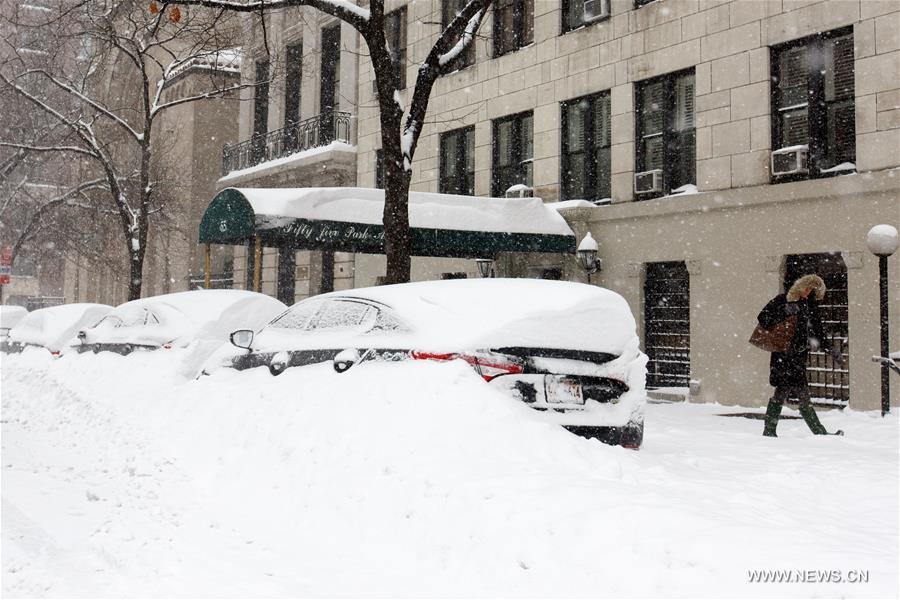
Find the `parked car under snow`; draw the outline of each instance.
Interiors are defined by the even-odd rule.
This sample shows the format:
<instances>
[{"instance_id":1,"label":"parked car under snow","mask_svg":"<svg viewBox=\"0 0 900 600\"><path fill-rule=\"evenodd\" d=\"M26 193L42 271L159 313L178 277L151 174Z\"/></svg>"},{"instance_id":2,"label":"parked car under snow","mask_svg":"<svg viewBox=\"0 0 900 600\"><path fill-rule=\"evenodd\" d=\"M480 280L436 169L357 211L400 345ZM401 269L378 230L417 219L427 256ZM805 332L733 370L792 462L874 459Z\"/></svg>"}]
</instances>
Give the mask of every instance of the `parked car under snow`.
<instances>
[{"instance_id":1,"label":"parked car under snow","mask_svg":"<svg viewBox=\"0 0 900 600\"><path fill-rule=\"evenodd\" d=\"M29 346L45 348L55 355L59 353L78 331L97 324L113 307L105 304L85 303L73 303L38 309L29 313L10 331L7 352L20 352Z\"/></svg>"},{"instance_id":2,"label":"parked car under snow","mask_svg":"<svg viewBox=\"0 0 900 600\"><path fill-rule=\"evenodd\" d=\"M186 347L196 340L212 341L219 344L227 341L229 332L237 328L258 329L288 307L273 297L253 292L238 290L197 290L163 295L130 301L115 308L93 327L81 330L71 346L79 352L93 352L110 351L126 355L136 350L151 350Z\"/></svg>"},{"instance_id":3,"label":"parked car under snow","mask_svg":"<svg viewBox=\"0 0 900 600\"><path fill-rule=\"evenodd\" d=\"M8 338L8 335L12 328L28 314L28 310L23 307L14 305L0 305L0 348L4 348Z\"/></svg>"},{"instance_id":4,"label":"parked car under snow","mask_svg":"<svg viewBox=\"0 0 900 600\"><path fill-rule=\"evenodd\" d=\"M265 365L274 376L291 367L331 361L338 373L368 361L426 360L462 360L472 366L486 381L545 413L546 418L580 435L632 447L641 445L645 394L646 357L640 350L633 316L624 298L604 288L568 282L516 279L438 281L385 286L325 294L299 302L256 334L250 330L234 332L228 356L218 353L207 364L206 373L224 365L241 370Z\"/></svg>"}]
</instances>

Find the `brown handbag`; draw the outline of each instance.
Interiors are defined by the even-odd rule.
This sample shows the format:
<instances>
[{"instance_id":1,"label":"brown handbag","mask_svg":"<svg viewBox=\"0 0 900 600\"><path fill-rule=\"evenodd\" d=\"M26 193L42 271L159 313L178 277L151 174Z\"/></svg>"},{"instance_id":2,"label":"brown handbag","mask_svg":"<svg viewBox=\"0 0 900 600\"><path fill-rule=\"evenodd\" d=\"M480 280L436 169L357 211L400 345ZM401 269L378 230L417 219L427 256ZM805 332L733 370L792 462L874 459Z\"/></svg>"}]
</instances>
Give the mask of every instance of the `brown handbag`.
<instances>
[{"instance_id":1,"label":"brown handbag","mask_svg":"<svg viewBox=\"0 0 900 600\"><path fill-rule=\"evenodd\" d=\"M792 315L768 329L758 323L749 340L751 344L767 352L786 352L789 348L793 337L797 329L798 321L797 315Z\"/></svg>"}]
</instances>

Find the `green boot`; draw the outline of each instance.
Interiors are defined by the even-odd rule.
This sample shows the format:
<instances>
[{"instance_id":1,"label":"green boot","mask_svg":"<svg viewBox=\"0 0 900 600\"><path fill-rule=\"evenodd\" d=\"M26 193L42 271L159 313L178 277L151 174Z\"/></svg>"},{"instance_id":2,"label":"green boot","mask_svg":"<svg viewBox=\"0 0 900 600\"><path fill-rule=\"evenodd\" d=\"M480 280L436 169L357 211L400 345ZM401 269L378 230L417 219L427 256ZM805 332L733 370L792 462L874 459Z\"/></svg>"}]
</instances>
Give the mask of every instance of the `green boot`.
<instances>
[{"instance_id":1,"label":"green boot","mask_svg":"<svg viewBox=\"0 0 900 600\"><path fill-rule=\"evenodd\" d=\"M811 404L805 403L800 405L799 412L812 432L816 435L824 435L828 433L824 426L821 424L815 411Z\"/></svg>"},{"instance_id":2,"label":"green boot","mask_svg":"<svg viewBox=\"0 0 900 600\"><path fill-rule=\"evenodd\" d=\"M765 416L763 436L772 437L777 437L776 430L783 403L774 399L770 399L769 403L768 403Z\"/></svg>"}]
</instances>

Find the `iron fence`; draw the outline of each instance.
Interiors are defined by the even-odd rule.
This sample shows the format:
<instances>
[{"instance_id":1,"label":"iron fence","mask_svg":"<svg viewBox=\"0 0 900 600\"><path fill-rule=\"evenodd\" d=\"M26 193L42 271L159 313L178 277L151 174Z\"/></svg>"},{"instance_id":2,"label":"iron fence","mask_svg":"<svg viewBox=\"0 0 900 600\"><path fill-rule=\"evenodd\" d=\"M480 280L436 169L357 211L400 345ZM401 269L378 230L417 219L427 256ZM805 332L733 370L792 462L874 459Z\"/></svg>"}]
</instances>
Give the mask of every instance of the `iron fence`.
<instances>
[{"instance_id":1,"label":"iron fence","mask_svg":"<svg viewBox=\"0 0 900 600\"><path fill-rule=\"evenodd\" d=\"M284 157L302 151L327 145L333 141L350 142L351 113L331 111L304 120L295 122L283 128L258 135L237 144L223 146L222 174L255 166L268 161Z\"/></svg>"}]
</instances>

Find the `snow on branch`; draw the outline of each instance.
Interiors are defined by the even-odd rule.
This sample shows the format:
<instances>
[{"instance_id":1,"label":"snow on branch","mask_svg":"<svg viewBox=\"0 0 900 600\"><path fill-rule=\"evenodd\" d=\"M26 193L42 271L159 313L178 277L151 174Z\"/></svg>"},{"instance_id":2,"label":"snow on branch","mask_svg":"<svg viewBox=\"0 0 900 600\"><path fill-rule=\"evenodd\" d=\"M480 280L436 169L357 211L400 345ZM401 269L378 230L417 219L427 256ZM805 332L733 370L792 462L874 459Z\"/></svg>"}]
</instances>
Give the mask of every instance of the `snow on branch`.
<instances>
[{"instance_id":1,"label":"snow on branch","mask_svg":"<svg viewBox=\"0 0 900 600\"><path fill-rule=\"evenodd\" d=\"M474 38L475 33L479 27L484 14L484 10L479 10L476 14L472 16L458 42L447 52L439 56L438 60L438 64L442 67L453 61L467 48Z\"/></svg>"}]
</instances>

